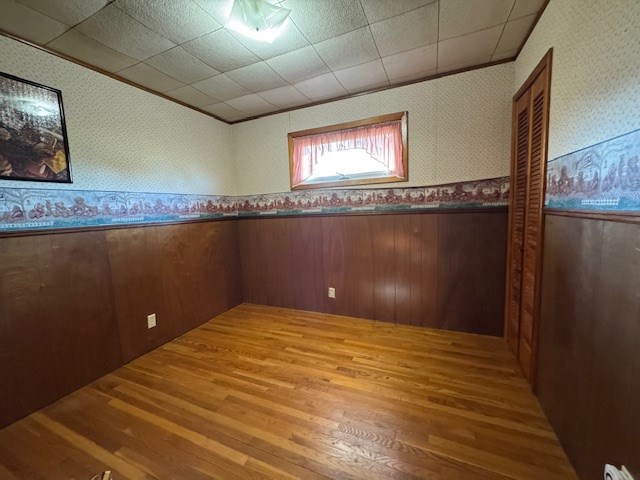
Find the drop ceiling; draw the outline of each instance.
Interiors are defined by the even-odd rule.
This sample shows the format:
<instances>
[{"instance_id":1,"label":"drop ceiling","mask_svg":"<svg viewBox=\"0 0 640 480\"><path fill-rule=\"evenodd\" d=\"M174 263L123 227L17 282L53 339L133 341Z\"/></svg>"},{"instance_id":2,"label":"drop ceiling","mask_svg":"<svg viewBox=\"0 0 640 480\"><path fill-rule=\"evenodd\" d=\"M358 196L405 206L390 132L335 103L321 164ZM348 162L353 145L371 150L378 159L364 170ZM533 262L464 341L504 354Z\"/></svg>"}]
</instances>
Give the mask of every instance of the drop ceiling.
<instances>
[{"instance_id":1,"label":"drop ceiling","mask_svg":"<svg viewBox=\"0 0 640 480\"><path fill-rule=\"evenodd\" d=\"M249 39L224 27L234 0L0 0L0 29L18 37L97 68L230 122L363 92L514 57L523 43L546 0L283 0L277 3L292 10L284 33L271 44Z\"/></svg>"}]
</instances>

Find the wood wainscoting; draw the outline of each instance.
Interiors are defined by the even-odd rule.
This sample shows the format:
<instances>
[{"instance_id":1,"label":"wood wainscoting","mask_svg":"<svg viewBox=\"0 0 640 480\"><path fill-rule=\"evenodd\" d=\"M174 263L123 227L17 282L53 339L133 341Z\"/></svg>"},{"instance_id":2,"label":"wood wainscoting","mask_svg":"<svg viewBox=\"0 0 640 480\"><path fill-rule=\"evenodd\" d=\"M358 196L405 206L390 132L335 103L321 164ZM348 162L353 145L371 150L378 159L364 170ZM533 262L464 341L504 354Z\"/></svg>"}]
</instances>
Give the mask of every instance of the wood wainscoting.
<instances>
[{"instance_id":1,"label":"wood wainscoting","mask_svg":"<svg viewBox=\"0 0 640 480\"><path fill-rule=\"evenodd\" d=\"M239 223L244 302L339 314L406 324L492 335L502 335L506 259L507 213L505 209L496 211L450 212L404 214L244 219ZM327 298L328 287L336 288L336 299Z\"/></svg>"},{"instance_id":2,"label":"wood wainscoting","mask_svg":"<svg viewBox=\"0 0 640 480\"><path fill-rule=\"evenodd\" d=\"M0 239L0 386L0 428L80 387L245 301L410 324L494 335L502 334L502 323L507 215L506 210L471 212L245 219L6 237ZM147 330L146 316L155 312L158 326ZM327 299L328 285L337 288L337 299Z\"/></svg>"},{"instance_id":3,"label":"wood wainscoting","mask_svg":"<svg viewBox=\"0 0 640 480\"><path fill-rule=\"evenodd\" d=\"M557 216L550 210L546 212L545 243L539 346L539 368L538 394L542 405L581 479L600 478L605 464L626 465L636 478L640 478L640 316L640 223L630 223L563 216Z\"/></svg>"},{"instance_id":4,"label":"wood wainscoting","mask_svg":"<svg viewBox=\"0 0 640 480\"><path fill-rule=\"evenodd\" d=\"M336 479L373 480L575 480L574 472L503 338L498 338L245 304L225 313L193 331L137 359L126 366L50 406L0 431L0 477L9 480L46 480L89 479L101 470L112 469L115 479L261 480L276 479L332 480Z\"/></svg>"},{"instance_id":5,"label":"wood wainscoting","mask_svg":"<svg viewBox=\"0 0 640 480\"><path fill-rule=\"evenodd\" d=\"M0 428L94 380L138 356L188 331L242 302L237 221L217 222L181 224L0 238L0 399ZM158 326L151 330L147 329L146 316L157 312Z\"/></svg>"}]
</instances>

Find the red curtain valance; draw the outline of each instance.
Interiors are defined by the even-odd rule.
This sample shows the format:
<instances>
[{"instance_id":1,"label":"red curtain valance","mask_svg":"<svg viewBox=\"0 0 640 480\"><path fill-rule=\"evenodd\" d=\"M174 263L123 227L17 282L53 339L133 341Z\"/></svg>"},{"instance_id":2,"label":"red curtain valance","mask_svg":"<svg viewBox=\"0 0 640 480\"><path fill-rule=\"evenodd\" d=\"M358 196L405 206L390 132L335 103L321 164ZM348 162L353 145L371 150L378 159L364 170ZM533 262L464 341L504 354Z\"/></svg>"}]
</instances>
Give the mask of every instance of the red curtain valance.
<instances>
[{"instance_id":1,"label":"red curtain valance","mask_svg":"<svg viewBox=\"0 0 640 480\"><path fill-rule=\"evenodd\" d=\"M363 149L370 155L389 169L390 173L399 177L404 177L402 130L402 121L398 120L384 123L299 137L293 138L293 186L299 185L314 174L314 169L321 157L328 152L356 149Z\"/></svg>"}]
</instances>

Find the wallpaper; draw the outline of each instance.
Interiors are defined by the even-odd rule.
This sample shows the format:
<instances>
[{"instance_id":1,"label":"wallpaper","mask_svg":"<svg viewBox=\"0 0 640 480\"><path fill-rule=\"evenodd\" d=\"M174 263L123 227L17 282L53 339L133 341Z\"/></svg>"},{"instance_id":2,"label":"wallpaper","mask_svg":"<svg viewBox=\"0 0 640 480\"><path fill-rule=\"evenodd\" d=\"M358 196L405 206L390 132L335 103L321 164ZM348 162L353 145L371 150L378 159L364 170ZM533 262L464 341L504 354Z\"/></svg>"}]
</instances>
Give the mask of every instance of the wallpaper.
<instances>
[{"instance_id":1,"label":"wallpaper","mask_svg":"<svg viewBox=\"0 0 640 480\"><path fill-rule=\"evenodd\" d=\"M640 129L626 134L551 160L547 167L546 206L552 208L589 210L609 210L623 212L640 212Z\"/></svg>"},{"instance_id":2,"label":"wallpaper","mask_svg":"<svg viewBox=\"0 0 640 480\"><path fill-rule=\"evenodd\" d=\"M236 187L233 167L232 126L181 106L16 41L0 36L0 71L46 85L61 90L67 125L74 189L89 190L160 191L191 194L234 194ZM43 184L2 180L0 187L41 188ZM61 184L47 184L46 188L63 189L71 187Z\"/></svg>"},{"instance_id":3,"label":"wallpaper","mask_svg":"<svg viewBox=\"0 0 640 480\"><path fill-rule=\"evenodd\" d=\"M408 111L409 161L409 182L391 184L396 187L430 185L509 175L511 100L513 94L514 70L513 62L492 67L401 87L284 113L233 125L234 160L238 195L289 191L289 169L287 133L294 131L346 122L399 111Z\"/></svg>"},{"instance_id":4,"label":"wallpaper","mask_svg":"<svg viewBox=\"0 0 640 480\"><path fill-rule=\"evenodd\" d=\"M515 76L514 93L521 86L549 48L553 46L553 54L549 142L548 158L553 159L640 128L640 1L634 0L551 0L544 13L515 63Z\"/></svg>"},{"instance_id":5,"label":"wallpaper","mask_svg":"<svg viewBox=\"0 0 640 480\"><path fill-rule=\"evenodd\" d=\"M107 191L0 188L0 232L11 232L103 226L132 225L217 219L227 217L246 217L296 215L410 212L439 209L503 207L509 203L509 178L492 179L426 187L310 190L241 196L190 195L182 194L125 192Z\"/></svg>"}]
</instances>

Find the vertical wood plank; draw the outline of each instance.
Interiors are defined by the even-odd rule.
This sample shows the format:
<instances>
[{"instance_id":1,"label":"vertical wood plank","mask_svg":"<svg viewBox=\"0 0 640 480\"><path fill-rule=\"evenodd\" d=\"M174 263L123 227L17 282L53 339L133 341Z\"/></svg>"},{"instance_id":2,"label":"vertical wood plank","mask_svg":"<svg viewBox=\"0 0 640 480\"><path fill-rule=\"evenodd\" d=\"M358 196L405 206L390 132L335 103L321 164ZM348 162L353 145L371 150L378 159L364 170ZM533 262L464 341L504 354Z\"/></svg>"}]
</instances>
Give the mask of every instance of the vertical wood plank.
<instances>
[{"instance_id":1,"label":"vertical wood plank","mask_svg":"<svg viewBox=\"0 0 640 480\"><path fill-rule=\"evenodd\" d=\"M629 442L639 447L638 434L635 430L640 424L629 423L628 413L637 408L640 397L632 397L634 360L635 354L640 348L640 225L604 222L602 232L602 249L600 267L593 303L594 313L593 338L593 377L588 408L589 435L588 470L595 471L605 463L627 464L632 456L626 455ZM635 452L640 452L640 447Z\"/></svg>"},{"instance_id":2,"label":"vertical wood plank","mask_svg":"<svg viewBox=\"0 0 640 480\"><path fill-rule=\"evenodd\" d=\"M411 216L407 215L394 215L395 273L395 323L411 324L411 267L412 263L411 254Z\"/></svg>"},{"instance_id":3,"label":"vertical wood plank","mask_svg":"<svg viewBox=\"0 0 640 480\"><path fill-rule=\"evenodd\" d=\"M325 307L327 312L334 313L349 312L353 310L352 302L355 295L354 285L348 281L350 273L348 263L347 217L322 217L322 226L324 277L327 287L334 287L336 291L336 299L325 298Z\"/></svg>"},{"instance_id":4,"label":"vertical wood plank","mask_svg":"<svg viewBox=\"0 0 640 480\"><path fill-rule=\"evenodd\" d=\"M594 305L588 299L595 298L596 281L601 271L601 244L603 223L599 221L586 221L546 216L546 226L550 231L546 233L543 275L542 309L540 337L538 356L538 396L551 423L558 432L564 447L580 474L582 466L589 465L588 430L590 412L587 408L592 392L594 325L596 321Z\"/></svg>"},{"instance_id":5,"label":"vertical wood plank","mask_svg":"<svg viewBox=\"0 0 640 480\"><path fill-rule=\"evenodd\" d=\"M0 341L2 345L2 363L0 369L4 383L0 389L0 426L3 426L21 416L41 407L48 399L57 398L59 391L50 359L55 358L55 346L51 340L56 335L54 322L48 321L46 299L42 285L35 237L0 238L0 264L2 268L0 279Z\"/></svg>"},{"instance_id":6,"label":"vertical wood plank","mask_svg":"<svg viewBox=\"0 0 640 480\"><path fill-rule=\"evenodd\" d=\"M123 359L125 363L162 344L164 338L170 338L176 330L161 290L161 266L158 254L158 245L157 230L151 226L146 228L132 228L107 231L107 241L112 281ZM147 330L146 316L155 312L160 320L156 328Z\"/></svg>"},{"instance_id":7,"label":"vertical wood plank","mask_svg":"<svg viewBox=\"0 0 640 480\"><path fill-rule=\"evenodd\" d=\"M116 368L122 363L113 300L110 286L109 265L103 232L79 232L43 236L0 239L0 264L2 268L0 279L0 341L2 361L0 379L4 382L0 391L0 427L49 403Z\"/></svg>"},{"instance_id":8,"label":"vertical wood plank","mask_svg":"<svg viewBox=\"0 0 640 480\"><path fill-rule=\"evenodd\" d=\"M242 272L244 301L259 304L268 304L268 300L266 286L266 282L268 281L265 256L265 245L260 236L258 229L258 222L261 220L253 219L243 219L239 224L239 236L241 251Z\"/></svg>"},{"instance_id":9,"label":"vertical wood plank","mask_svg":"<svg viewBox=\"0 0 640 480\"><path fill-rule=\"evenodd\" d=\"M394 219L392 215L381 215L372 218L373 232L373 267L374 289L374 319L393 322L395 318L395 269L396 265L395 258L395 240Z\"/></svg>"},{"instance_id":10,"label":"vertical wood plank","mask_svg":"<svg viewBox=\"0 0 640 480\"><path fill-rule=\"evenodd\" d=\"M426 214L419 216L421 233L418 248L420 248L420 274L421 278L420 289L420 315L418 325L433 328L438 328L438 293L439 289L444 287L438 283L439 253L439 214Z\"/></svg>"},{"instance_id":11,"label":"vertical wood plank","mask_svg":"<svg viewBox=\"0 0 640 480\"><path fill-rule=\"evenodd\" d=\"M292 308L294 304L293 297L292 264L291 219L283 218L257 220L258 232L258 237L264 246L262 253L264 257L265 271L265 277L268 304L281 307Z\"/></svg>"},{"instance_id":12,"label":"vertical wood plank","mask_svg":"<svg viewBox=\"0 0 640 480\"><path fill-rule=\"evenodd\" d=\"M422 271L422 237L423 233L421 224L422 220L422 216L418 215L410 215L410 258L409 262L410 274L410 314L408 322L411 325L420 325L422 322L423 309L422 311L422 284L423 280Z\"/></svg>"},{"instance_id":13,"label":"vertical wood plank","mask_svg":"<svg viewBox=\"0 0 640 480\"><path fill-rule=\"evenodd\" d=\"M291 236L293 299L294 308L320 312L324 311L326 293L325 288L322 251L322 222L321 218L306 217L291 219Z\"/></svg>"},{"instance_id":14,"label":"vertical wood plank","mask_svg":"<svg viewBox=\"0 0 640 480\"><path fill-rule=\"evenodd\" d=\"M224 287L226 291L226 305L225 310L232 308L242 303L243 299L242 271L241 256L241 247L239 233L239 221L226 221L219 224L222 231L222 243L220 249L220 254L223 258L224 272Z\"/></svg>"},{"instance_id":15,"label":"vertical wood plank","mask_svg":"<svg viewBox=\"0 0 640 480\"><path fill-rule=\"evenodd\" d=\"M351 310L353 315L362 318L373 318L374 312L373 288L374 283L373 276L373 236L375 235L372 224L373 217L367 216L351 217L347 225L349 244L348 253L349 251L349 268L352 273L349 277L356 295L356 303Z\"/></svg>"},{"instance_id":16,"label":"vertical wood plank","mask_svg":"<svg viewBox=\"0 0 640 480\"><path fill-rule=\"evenodd\" d=\"M438 325L443 328L474 333L482 333L492 335L502 335L503 328L504 284L506 237L506 227L503 214L480 213L455 213L439 215L438 268Z\"/></svg>"},{"instance_id":17,"label":"vertical wood plank","mask_svg":"<svg viewBox=\"0 0 640 480\"><path fill-rule=\"evenodd\" d=\"M110 267L104 231L92 231L41 236L34 237L40 271L41 302L45 305L45 317L40 320L52 325L56 332L46 341L55 345L55 355L47 361L51 363L44 369L49 371L53 368L60 395L65 395L119 367L122 363L110 273ZM32 348L40 348L39 344Z\"/></svg>"}]
</instances>

